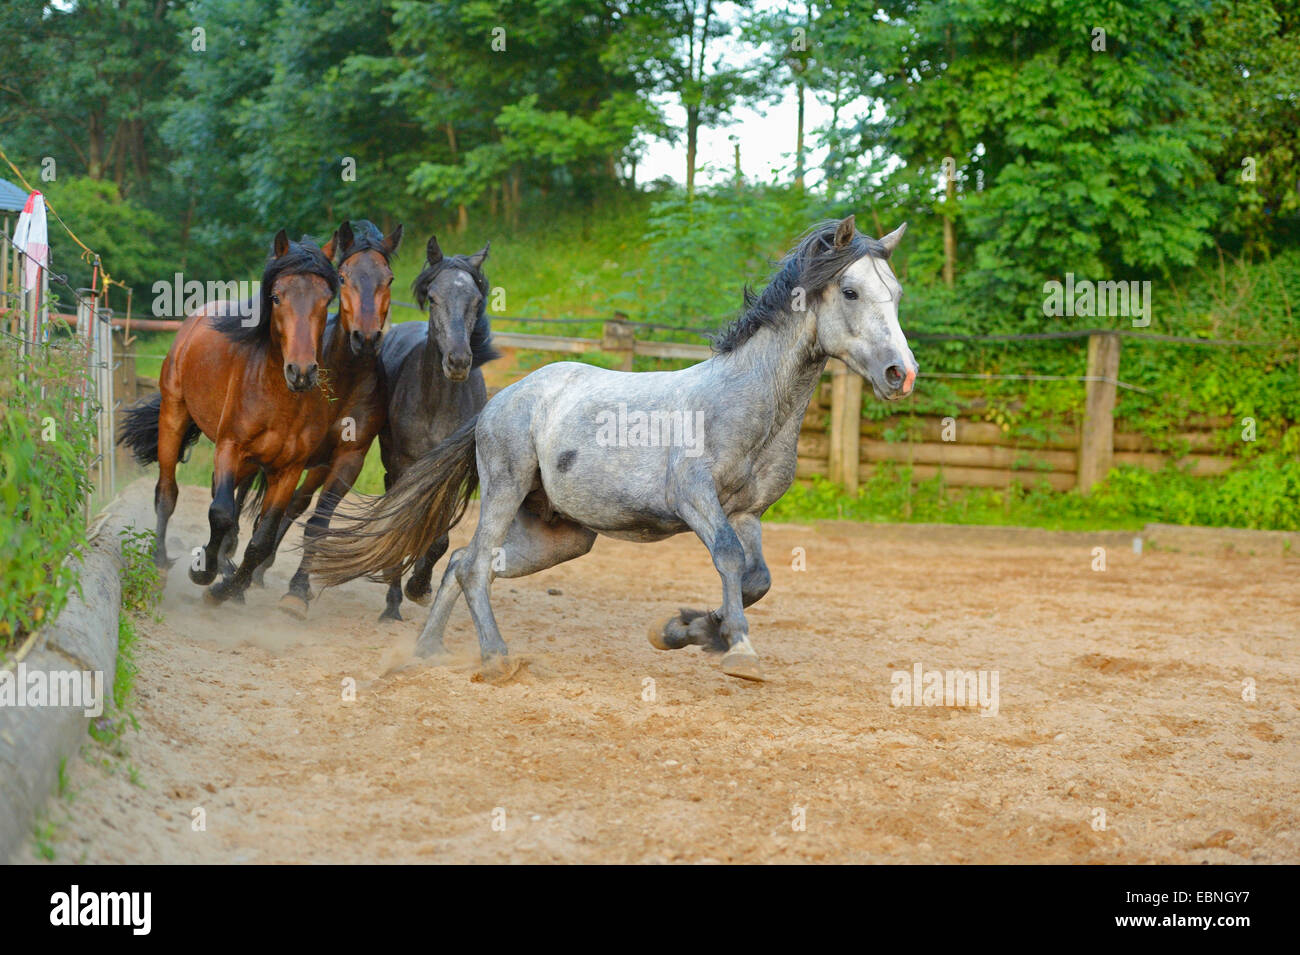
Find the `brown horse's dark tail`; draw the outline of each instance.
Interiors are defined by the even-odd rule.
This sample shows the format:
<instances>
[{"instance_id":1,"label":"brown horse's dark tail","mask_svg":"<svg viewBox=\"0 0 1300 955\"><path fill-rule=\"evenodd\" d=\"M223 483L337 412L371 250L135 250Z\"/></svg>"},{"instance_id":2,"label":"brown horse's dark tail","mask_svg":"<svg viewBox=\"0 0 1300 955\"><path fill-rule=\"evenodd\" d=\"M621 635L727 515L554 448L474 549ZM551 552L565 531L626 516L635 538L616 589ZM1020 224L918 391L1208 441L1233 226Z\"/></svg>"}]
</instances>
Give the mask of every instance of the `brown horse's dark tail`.
<instances>
[{"instance_id":1,"label":"brown horse's dark tail","mask_svg":"<svg viewBox=\"0 0 1300 955\"><path fill-rule=\"evenodd\" d=\"M120 430L116 439L117 445L125 445L138 463L144 466L158 461L159 424L162 396L158 391L122 410ZM202 433L198 425L191 421L182 440L180 455L184 459L189 448L198 440Z\"/></svg>"},{"instance_id":2,"label":"brown horse's dark tail","mask_svg":"<svg viewBox=\"0 0 1300 955\"><path fill-rule=\"evenodd\" d=\"M311 545L308 570L329 587L363 576L383 582L385 571L398 566L404 571L461 520L478 482L475 432L477 415L463 423L458 430L406 470L398 482L382 497L371 498L348 513L336 512L336 523Z\"/></svg>"}]
</instances>

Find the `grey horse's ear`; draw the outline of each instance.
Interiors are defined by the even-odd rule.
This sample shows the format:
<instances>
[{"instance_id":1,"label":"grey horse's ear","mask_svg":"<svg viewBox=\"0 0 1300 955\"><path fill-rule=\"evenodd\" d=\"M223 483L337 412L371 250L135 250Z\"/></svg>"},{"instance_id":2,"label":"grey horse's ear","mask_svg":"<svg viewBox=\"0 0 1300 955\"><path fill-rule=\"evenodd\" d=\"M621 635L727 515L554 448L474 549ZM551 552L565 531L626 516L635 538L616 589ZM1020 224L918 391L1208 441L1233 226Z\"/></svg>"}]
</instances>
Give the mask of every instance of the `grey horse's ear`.
<instances>
[{"instance_id":1,"label":"grey horse's ear","mask_svg":"<svg viewBox=\"0 0 1300 955\"><path fill-rule=\"evenodd\" d=\"M443 258L443 254L435 235L431 235L427 245L426 256L429 264L434 265L438 264Z\"/></svg>"},{"instance_id":2,"label":"grey horse's ear","mask_svg":"<svg viewBox=\"0 0 1300 955\"><path fill-rule=\"evenodd\" d=\"M487 242L482 250L469 256L469 262L476 270L480 269L483 263L487 259L490 248L490 241Z\"/></svg>"},{"instance_id":3,"label":"grey horse's ear","mask_svg":"<svg viewBox=\"0 0 1300 955\"><path fill-rule=\"evenodd\" d=\"M399 246L403 235L403 226L399 223L392 233L383 240L383 244L389 256L395 253Z\"/></svg>"},{"instance_id":4,"label":"grey horse's ear","mask_svg":"<svg viewBox=\"0 0 1300 955\"><path fill-rule=\"evenodd\" d=\"M274 258L280 258L289 251L290 241L287 236L286 230L282 228L273 238L272 250Z\"/></svg>"},{"instance_id":5,"label":"grey horse's ear","mask_svg":"<svg viewBox=\"0 0 1300 955\"><path fill-rule=\"evenodd\" d=\"M880 239L880 241L885 250L886 258L890 257L899 244L907 228L907 223L905 222L895 230Z\"/></svg>"},{"instance_id":6,"label":"grey horse's ear","mask_svg":"<svg viewBox=\"0 0 1300 955\"><path fill-rule=\"evenodd\" d=\"M834 239L834 246L837 248L843 248L851 243L856 233L855 215L850 213L847 217L840 221L836 229Z\"/></svg>"}]
</instances>

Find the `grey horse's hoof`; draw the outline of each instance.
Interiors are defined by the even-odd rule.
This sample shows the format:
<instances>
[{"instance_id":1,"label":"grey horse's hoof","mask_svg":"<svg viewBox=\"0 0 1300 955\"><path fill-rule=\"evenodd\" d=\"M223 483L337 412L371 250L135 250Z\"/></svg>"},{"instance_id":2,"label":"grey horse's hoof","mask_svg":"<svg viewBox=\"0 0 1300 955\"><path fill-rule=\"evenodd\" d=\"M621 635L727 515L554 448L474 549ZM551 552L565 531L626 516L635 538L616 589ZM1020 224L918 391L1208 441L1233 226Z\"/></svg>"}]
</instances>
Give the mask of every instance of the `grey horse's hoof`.
<instances>
[{"instance_id":1,"label":"grey horse's hoof","mask_svg":"<svg viewBox=\"0 0 1300 955\"><path fill-rule=\"evenodd\" d=\"M279 600L279 606L282 611L300 620L306 620L308 616L308 601L296 593L287 593Z\"/></svg>"},{"instance_id":2,"label":"grey horse's hoof","mask_svg":"<svg viewBox=\"0 0 1300 955\"><path fill-rule=\"evenodd\" d=\"M648 636L652 645L661 650L674 650L689 645L698 645L707 652L725 652L728 648L726 641L721 636L719 623L710 612L681 607L678 615L669 619L659 631L651 629Z\"/></svg>"},{"instance_id":3,"label":"grey horse's hoof","mask_svg":"<svg viewBox=\"0 0 1300 955\"><path fill-rule=\"evenodd\" d=\"M722 671L729 676L756 682L763 682L767 679L764 674L758 657L751 648L746 648L737 647L729 652L723 657L721 665Z\"/></svg>"}]
</instances>

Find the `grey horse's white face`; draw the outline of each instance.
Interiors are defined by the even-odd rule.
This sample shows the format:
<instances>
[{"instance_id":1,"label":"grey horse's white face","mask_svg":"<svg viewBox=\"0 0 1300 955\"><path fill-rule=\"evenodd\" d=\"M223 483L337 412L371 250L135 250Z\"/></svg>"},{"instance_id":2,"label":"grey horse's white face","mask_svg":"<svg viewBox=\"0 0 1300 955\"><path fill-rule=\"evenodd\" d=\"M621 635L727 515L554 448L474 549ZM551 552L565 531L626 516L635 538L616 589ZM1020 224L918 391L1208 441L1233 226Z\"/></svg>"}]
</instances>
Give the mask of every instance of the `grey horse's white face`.
<instances>
[{"instance_id":1,"label":"grey horse's white face","mask_svg":"<svg viewBox=\"0 0 1300 955\"><path fill-rule=\"evenodd\" d=\"M822 294L817 313L817 334L819 343L826 353L841 360L870 383L877 397L883 400L898 400L911 393L918 370L917 362L902 332L898 318L902 289L887 260L867 255L853 263ZM906 228L905 224L880 240L890 254L897 246Z\"/></svg>"}]
</instances>

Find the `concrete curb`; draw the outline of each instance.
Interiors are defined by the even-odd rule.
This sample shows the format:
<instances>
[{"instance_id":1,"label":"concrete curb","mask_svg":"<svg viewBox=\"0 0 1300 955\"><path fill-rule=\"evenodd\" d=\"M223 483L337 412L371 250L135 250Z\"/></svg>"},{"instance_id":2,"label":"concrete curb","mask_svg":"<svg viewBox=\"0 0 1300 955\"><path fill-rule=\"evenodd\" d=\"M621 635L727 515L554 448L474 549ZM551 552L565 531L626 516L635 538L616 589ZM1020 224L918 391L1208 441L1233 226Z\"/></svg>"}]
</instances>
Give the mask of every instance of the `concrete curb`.
<instances>
[{"instance_id":1,"label":"concrete curb","mask_svg":"<svg viewBox=\"0 0 1300 955\"><path fill-rule=\"evenodd\" d=\"M109 515L79 563L73 563L82 588L80 594L74 589L57 618L43 628L26 657L21 661L25 674L82 671L102 672L104 698L111 698L118 648L118 622L121 600L121 574L123 562L119 532L128 523L119 515ZM0 706L0 862L6 861L33 836L33 819L57 784L61 762L76 754L87 733L90 721L81 707L30 707Z\"/></svg>"}]
</instances>

